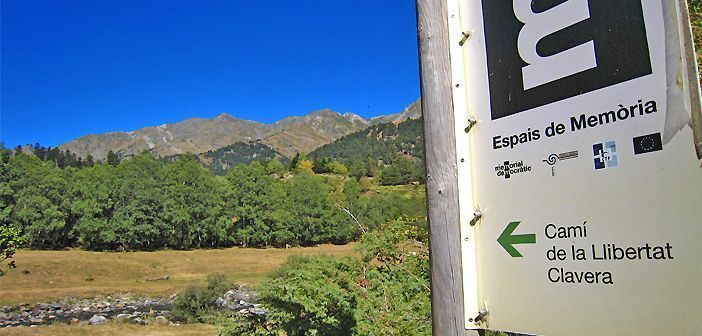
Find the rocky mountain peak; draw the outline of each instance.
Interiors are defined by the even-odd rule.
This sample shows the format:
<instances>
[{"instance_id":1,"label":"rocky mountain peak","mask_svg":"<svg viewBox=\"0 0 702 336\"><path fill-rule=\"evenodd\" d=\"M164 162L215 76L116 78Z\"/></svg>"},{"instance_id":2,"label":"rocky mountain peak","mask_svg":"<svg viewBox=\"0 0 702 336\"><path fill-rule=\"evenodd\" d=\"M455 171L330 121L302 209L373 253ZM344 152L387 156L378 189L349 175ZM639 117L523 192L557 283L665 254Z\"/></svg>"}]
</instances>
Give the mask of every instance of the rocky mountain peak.
<instances>
[{"instance_id":1,"label":"rocky mountain peak","mask_svg":"<svg viewBox=\"0 0 702 336\"><path fill-rule=\"evenodd\" d=\"M227 113L222 113L215 118L217 120L227 121L231 122L239 120L239 119Z\"/></svg>"}]
</instances>

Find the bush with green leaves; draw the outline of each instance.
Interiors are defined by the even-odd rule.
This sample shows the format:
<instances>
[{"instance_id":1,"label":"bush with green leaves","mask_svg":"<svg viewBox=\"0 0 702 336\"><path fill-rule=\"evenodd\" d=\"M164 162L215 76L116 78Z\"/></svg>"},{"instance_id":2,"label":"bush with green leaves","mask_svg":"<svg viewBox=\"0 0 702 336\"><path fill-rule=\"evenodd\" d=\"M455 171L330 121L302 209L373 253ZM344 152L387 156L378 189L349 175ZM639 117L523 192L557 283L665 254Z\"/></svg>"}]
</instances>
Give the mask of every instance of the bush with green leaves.
<instances>
[{"instance_id":1,"label":"bush with green leaves","mask_svg":"<svg viewBox=\"0 0 702 336\"><path fill-rule=\"evenodd\" d=\"M187 323L203 323L208 322L213 319L218 309L217 299L225 294L230 289L230 284L223 275L212 275L208 277L206 285L202 286L190 286L183 292L178 295L174 302L172 315L174 320Z\"/></svg>"},{"instance_id":2,"label":"bush with green leaves","mask_svg":"<svg viewBox=\"0 0 702 336\"><path fill-rule=\"evenodd\" d=\"M221 335L379 335L431 335L431 319L428 256L426 222L423 218L401 218L387 223L380 229L365 234L356 247L357 257L293 257L260 286L259 293L268 313L263 315L238 316L228 321Z\"/></svg>"}]
</instances>

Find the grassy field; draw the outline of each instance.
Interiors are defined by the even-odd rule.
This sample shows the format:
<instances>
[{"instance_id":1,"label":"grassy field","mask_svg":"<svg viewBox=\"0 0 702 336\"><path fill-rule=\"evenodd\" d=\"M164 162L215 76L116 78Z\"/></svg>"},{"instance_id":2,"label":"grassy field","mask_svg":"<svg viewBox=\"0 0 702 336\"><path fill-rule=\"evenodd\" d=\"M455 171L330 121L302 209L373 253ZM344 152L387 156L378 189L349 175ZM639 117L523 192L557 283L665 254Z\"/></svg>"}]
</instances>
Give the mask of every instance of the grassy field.
<instances>
[{"instance_id":1,"label":"grassy field","mask_svg":"<svg viewBox=\"0 0 702 336\"><path fill-rule=\"evenodd\" d=\"M217 330L216 326L197 324L174 326L144 326L121 323L110 323L110 324L95 326L76 326L58 325L50 326L6 328L0 329L0 335L9 336L72 336L122 336L133 335L156 336L194 336L217 335Z\"/></svg>"},{"instance_id":2,"label":"grassy field","mask_svg":"<svg viewBox=\"0 0 702 336\"><path fill-rule=\"evenodd\" d=\"M6 276L0 278L0 305L23 303L49 302L64 297L91 297L97 295L124 292L156 296L168 296L181 290L193 283L204 280L208 275L219 273L238 283L257 284L270 272L279 266L291 255L297 254L312 255L316 254L339 255L352 255L353 243L344 246L326 245L308 248L268 249L235 248L212 250L142 252L92 252L80 250L48 251L20 250L15 257L18 268L9 272ZM153 281L147 280L168 276L169 280Z\"/></svg>"}]
</instances>

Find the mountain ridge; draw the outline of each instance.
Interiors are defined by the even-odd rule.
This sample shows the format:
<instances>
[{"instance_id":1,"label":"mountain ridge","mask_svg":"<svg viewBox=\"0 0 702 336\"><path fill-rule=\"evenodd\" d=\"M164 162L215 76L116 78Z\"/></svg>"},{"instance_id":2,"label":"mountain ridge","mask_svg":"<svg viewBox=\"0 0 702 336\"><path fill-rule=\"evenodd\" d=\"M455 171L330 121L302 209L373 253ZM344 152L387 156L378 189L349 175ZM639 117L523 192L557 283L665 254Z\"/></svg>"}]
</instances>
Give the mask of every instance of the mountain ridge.
<instances>
[{"instance_id":1,"label":"mountain ridge","mask_svg":"<svg viewBox=\"0 0 702 336\"><path fill-rule=\"evenodd\" d=\"M60 150L68 150L77 155L84 158L89 155L98 160L104 160L111 151L122 157L128 157L144 151L149 151L159 158L188 153L199 154L211 151L240 142L260 141L286 157L290 157L299 152L308 153L343 136L383 122L399 122L403 120L418 118L422 113L415 108L420 104L418 99L399 113L366 119L351 112L341 113L328 109L316 110L302 116L289 116L270 124L239 118L224 112L213 118L192 117L178 122L146 127L126 132L110 132L99 134L91 134L80 137L59 146Z\"/></svg>"}]
</instances>

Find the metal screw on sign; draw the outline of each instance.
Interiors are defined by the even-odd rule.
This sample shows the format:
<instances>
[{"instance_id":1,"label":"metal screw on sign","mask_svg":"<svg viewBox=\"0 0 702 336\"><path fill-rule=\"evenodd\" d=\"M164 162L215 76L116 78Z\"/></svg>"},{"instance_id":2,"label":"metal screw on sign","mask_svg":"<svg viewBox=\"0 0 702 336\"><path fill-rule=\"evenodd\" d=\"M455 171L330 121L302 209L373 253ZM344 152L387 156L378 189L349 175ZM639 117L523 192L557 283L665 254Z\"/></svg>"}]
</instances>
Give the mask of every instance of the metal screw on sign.
<instances>
[{"instance_id":1,"label":"metal screw on sign","mask_svg":"<svg viewBox=\"0 0 702 336\"><path fill-rule=\"evenodd\" d=\"M465 129L463 130L467 133L470 132L470 131L472 128L477 122L477 120L471 117L472 118L468 118L467 123L467 125Z\"/></svg>"},{"instance_id":2,"label":"metal screw on sign","mask_svg":"<svg viewBox=\"0 0 702 336\"><path fill-rule=\"evenodd\" d=\"M487 316L488 312L486 309L482 309L478 312L480 313L474 318L474 322L477 322L475 323L482 321L485 316Z\"/></svg>"},{"instance_id":3,"label":"metal screw on sign","mask_svg":"<svg viewBox=\"0 0 702 336\"><path fill-rule=\"evenodd\" d=\"M479 210L475 210L474 214L473 212L473 217L470 222L471 227L472 226L475 226L477 222L482 216L482 212Z\"/></svg>"},{"instance_id":4,"label":"metal screw on sign","mask_svg":"<svg viewBox=\"0 0 702 336\"><path fill-rule=\"evenodd\" d=\"M471 35L470 32L462 32L463 37L462 38L459 42L459 46L463 46L467 40Z\"/></svg>"}]
</instances>

